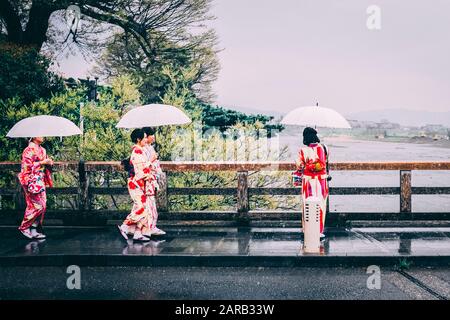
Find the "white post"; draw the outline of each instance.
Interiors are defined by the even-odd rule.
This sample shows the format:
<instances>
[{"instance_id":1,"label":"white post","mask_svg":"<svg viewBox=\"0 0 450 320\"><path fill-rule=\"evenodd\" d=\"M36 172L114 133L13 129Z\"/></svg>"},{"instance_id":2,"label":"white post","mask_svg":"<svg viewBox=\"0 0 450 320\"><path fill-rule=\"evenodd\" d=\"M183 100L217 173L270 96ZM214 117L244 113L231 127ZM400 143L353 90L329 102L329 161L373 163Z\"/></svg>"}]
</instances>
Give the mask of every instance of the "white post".
<instances>
[{"instance_id":1,"label":"white post","mask_svg":"<svg viewBox=\"0 0 450 320\"><path fill-rule=\"evenodd\" d=\"M80 152L83 145L84 126L84 118L82 114L84 105L84 102L81 102L80 105L80 122L79 126L82 133L80 136Z\"/></svg>"}]
</instances>

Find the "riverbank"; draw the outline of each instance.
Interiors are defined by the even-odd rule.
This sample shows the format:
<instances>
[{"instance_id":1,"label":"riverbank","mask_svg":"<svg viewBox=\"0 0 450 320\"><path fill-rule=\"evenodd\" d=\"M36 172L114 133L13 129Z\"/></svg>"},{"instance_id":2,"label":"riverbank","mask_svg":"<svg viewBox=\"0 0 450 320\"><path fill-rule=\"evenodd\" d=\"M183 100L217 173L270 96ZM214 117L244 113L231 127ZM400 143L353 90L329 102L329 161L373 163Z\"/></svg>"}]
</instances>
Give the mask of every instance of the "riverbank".
<instances>
[{"instance_id":1,"label":"riverbank","mask_svg":"<svg viewBox=\"0 0 450 320\"><path fill-rule=\"evenodd\" d=\"M446 140L435 141L428 138L408 138L390 137L383 139L377 139L369 137L355 137L347 135L342 135L338 136L327 136L321 137L322 141L329 147L331 161L432 161L448 161L450 158L450 141ZM301 135L284 135L282 134L278 137L280 146L287 146L289 153L281 160L290 160L295 158L302 145Z\"/></svg>"},{"instance_id":2,"label":"riverbank","mask_svg":"<svg viewBox=\"0 0 450 320\"><path fill-rule=\"evenodd\" d=\"M434 147L445 148L450 148L450 140L445 140L443 139L439 140L435 140L431 138L427 137L386 137L379 139L371 136L363 137L359 137L343 136L346 138L348 137L348 139L342 139L345 141L366 141L399 143L407 143L414 144L429 145ZM330 139L339 138L337 139L342 141L339 137L330 137Z\"/></svg>"}]
</instances>

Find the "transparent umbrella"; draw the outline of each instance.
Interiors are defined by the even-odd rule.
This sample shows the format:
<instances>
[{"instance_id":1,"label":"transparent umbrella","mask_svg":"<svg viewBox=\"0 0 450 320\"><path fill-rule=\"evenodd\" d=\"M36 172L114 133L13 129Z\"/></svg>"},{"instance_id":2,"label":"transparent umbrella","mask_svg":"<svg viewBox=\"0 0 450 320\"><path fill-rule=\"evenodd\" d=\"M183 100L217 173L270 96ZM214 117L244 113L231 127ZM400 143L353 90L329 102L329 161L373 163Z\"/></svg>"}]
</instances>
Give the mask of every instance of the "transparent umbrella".
<instances>
[{"instance_id":1,"label":"transparent umbrella","mask_svg":"<svg viewBox=\"0 0 450 320\"><path fill-rule=\"evenodd\" d=\"M351 127L348 121L340 114L333 109L317 106L308 106L304 107L297 108L291 111L281 120L281 124L288 125L294 125L316 127L337 128L341 128L350 129Z\"/></svg>"},{"instance_id":2,"label":"transparent umbrella","mask_svg":"<svg viewBox=\"0 0 450 320\"><path fill-rule=\"evenodd\" d=\"M191 123L191 119L182 111L174 106L159 104L149 104L132 109L124 115L116 126L118 128L132 128L153 127L169 125L181 125Z\"/></svg>"},{"instance_id":3,"label":"transparent umbrella","mask_svg":"<svg viewBox=\"0 0 450 320\"><path fill-rule=\"evenodd\" d=\"M81 130L71 121L63 117L43 115L25 118L21 120L14 125L7 134L7 137L16 138L46 137L59 137L77 135L82 134Z\"/></svg>"}]
</instances>

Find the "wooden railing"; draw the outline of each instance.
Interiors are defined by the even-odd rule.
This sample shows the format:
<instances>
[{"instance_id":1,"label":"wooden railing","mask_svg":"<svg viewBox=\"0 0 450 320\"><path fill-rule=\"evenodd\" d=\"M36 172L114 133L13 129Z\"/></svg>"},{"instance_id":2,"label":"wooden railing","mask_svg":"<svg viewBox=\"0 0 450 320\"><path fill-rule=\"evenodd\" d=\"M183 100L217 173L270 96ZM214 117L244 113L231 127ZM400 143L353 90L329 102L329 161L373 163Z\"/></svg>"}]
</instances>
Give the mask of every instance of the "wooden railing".
<instances>
[{"instance_id":1,"label":"wooden railing","mask_svg":"<svg viewBox=\"0 0 450 320\"><path fill-rule=\"evenodd\" d=\"M161 212L167 212L169 207L169 197L173 195L234 195L237 199L236 214L241 218L250 217L249 197L256 195L299 195L299 189L291 188L255 188L249 187L248 178L249 172L260 171L291 171L295 169L295 164L287 162L162 162L161 164L164 174L162 178L161 189L158 195L158 207ZM400 187L330 187L330 195L400 195L400 217L420 219L450 219L450 207L448 212L436 214L412 214L412 195L450 194L450 187L414 187L411 183L411 170L450 170L450 162L338 162L330 164L330 171L366 171L389 170L399 171ZM79 176L78 185L72 187L47 189L49 194L66 194L77 195L78 207L80 212L90 212L90 198L94 195L128 195L127 187L91 187L89 181L89 172L115 172L123 170L119 162L82 162L56 162L53 171L77 171ZM174 172L185 172L187 171L230 171L237 172L237 185L234 189L230 187L218 188L172 188L167 185L167 173ZM14 195L17 203L16 209L23 208L24 204L21 189L19 187L10 189L4 188L0 189L0 195ZM0 162L0 171L9 171L18 172L21 164L10 162ZM355 218L368 219L375 214L361 214L339 213L332 212L342 219L346 219L353 215ZM376 214L377 218L391 217L392 213L382 215Z\"/></svg>"}]
</instances>

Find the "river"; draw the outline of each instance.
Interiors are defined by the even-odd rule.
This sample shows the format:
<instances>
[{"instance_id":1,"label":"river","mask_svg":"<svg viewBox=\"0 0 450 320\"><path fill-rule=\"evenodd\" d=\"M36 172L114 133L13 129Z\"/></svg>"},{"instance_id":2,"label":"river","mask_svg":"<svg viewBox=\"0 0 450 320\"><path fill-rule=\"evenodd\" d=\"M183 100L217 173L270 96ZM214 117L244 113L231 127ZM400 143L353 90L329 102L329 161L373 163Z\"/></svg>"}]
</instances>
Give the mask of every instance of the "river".
<instances>
[{"instance_id":1,"label":"river","mask_svg":"<svg viewBox=\"0 0 450 320\"><path fill-rule=\"evenodd\" d=\"M403 143L380 141L365 141L357 140L347 137L325 137L322 142L328 146L330 155L330 161L443 161L450 161L450 148L440 147L429 144ZM399 195L352 196L330 196L330 210L342 212L399 212ZM399 171L335 171L331 173L333 179L330 183L330 187L399 187ZM450 195L412 195L412 212L450 212ZM450 171L412 171L412 185L417 187L428 186L450 187ZM294 159L301 145L301 135L297 136L279 135L280 146L287 146L290 154L287 158Z\"/></svg>"}]
</instances>

